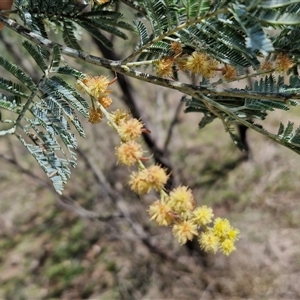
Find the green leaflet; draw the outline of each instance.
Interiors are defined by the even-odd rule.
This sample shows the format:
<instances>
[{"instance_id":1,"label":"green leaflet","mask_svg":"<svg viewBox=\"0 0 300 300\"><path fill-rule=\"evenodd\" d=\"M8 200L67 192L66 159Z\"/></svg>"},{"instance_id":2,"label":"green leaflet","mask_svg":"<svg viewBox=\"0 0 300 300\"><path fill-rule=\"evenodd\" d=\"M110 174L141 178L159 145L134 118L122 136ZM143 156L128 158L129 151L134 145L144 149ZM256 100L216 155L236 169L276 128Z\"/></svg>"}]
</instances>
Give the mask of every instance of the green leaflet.
<instances>
[{"instance_id":1,"label":"green leaflet","mask_svg":"<svg viewBox=\"0 0 300 300\"><path fill-rule=\"evenodd\" d=\"M57 192L61 193L64 185L71 174L70 167L76 167L76 157L77 139L74 133L74 128L82 137L86 136L84 130L77 116L78 112L87 117L89 104L62 78L56 75L51 77L52 73L69 75L76 78L81 78L85 75L69 66L60 66L61 62L61 55L58 45L53 48L52 54L26 41L22 44L43 72L39 81L35 83L28 74L27 74L17 66L4 58L0 57L0 65L7 71L3 75L11 74L18 79L19 84L4 78L0 78L0 89L10 94L4 95L0 93L0 117L2 110L7 110L16 113L16 118L10 122L6 120L0 120L1 122L12 123L12 128L0 131L0 135L11 134L15 134L15 128L18 127L19 139L37 161L52 181Z\"/></svg>"}]
</instances>

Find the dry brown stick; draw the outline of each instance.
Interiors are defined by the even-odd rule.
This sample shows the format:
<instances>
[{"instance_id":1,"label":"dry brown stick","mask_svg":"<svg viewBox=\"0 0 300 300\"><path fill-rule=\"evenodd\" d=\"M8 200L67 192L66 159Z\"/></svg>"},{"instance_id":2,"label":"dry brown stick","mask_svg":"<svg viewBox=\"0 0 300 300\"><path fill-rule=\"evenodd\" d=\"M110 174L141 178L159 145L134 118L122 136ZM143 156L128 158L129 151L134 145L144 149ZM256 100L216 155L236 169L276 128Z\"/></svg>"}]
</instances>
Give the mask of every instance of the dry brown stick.
<instances>
[{"instance_id":1,"label":"dry brown stick","mask_svg":"<svg viewBox=\"0 0 300 300\"><path fill-rule=\"evenodd\" d=\"M167 149L171 140L172 134L173 134L173 130L176 124L178 123L179 119L179 115L182 110L183 102L179 102L176 108L176 110L173 117L169 127L165 141L163 150L165 154L167 151Z\"/></svg>"}]
</instances>

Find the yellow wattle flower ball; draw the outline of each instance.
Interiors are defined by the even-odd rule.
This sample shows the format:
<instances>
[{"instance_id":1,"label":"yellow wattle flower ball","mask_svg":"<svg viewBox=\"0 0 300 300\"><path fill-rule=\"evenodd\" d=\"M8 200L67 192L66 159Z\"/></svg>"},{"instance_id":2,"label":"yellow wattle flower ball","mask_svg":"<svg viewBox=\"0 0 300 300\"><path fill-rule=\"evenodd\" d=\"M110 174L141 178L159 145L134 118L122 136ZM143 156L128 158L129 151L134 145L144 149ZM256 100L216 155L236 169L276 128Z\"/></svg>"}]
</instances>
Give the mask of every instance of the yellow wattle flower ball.
<instances>
[{"instance_id":1,"label":"yellow wattle flower ball","mask_svg":"<svg viewBox=\"0 0 300 300\"><path fill-rule=\"evenodd\" d=\"M185 65L186 69L191 71L193 73L198 74L202 74L205 78L209 78L213 77L216 73L216 69L218 65L218 62L205 53L201 52L196 52L195 50L188 58Z\"/></svg>"},{"instance_id":2,"label":"yellow wattle flower ball","mask_svg":"<svg viewBox=\"0 0 300 300\"><path fill-rule=\"evenodd\" d=\"M198 235L197 229L197 225L195 225L192 221L188 220L187 221L183 221L179 223L174 225L172 231L175 237L176 237L180 244L185 244L188 240L192 240L194 236Z\"/></svg>"},{"instance_id":3,"label":"yellow wattle flower ball","mask_svg":"<svg viewBox=\"0 0 300 300\"><path fill-rule=\"evenodd\" d=\"M119 147L116 148L116 155L118 159L118 161L125 165L130 166L134 164L140 159L141 159L143 155L143 151L142 146L134 141L130 141L126 143L122 143Z\"/></svg>"},{"instance_id":4,"label":"yellow wattle flower ball","mask_svg":"<svg viewBox=\"0 0 300 300\"><path fill-rule=\"evenodd\" d=\"M98 98L98 102L106 109L112 104L112 99L108 96L105 95L105 96Z\"/></svg>"},{"instance_id":5,"label":"yellow wattle flower ball","mask_svg":"<svg viewBox=\"0 0 300 300\"><path fill-rule=\"evenodd\" d=\"M158 76L162 76L171 77L173 73L172 68L174 62L174 58L172 57L164 57L156 62L156 72Z\"/></svg>"},{"instance_id":6,"label":"yellow wattle flower ball","mask_svg":"<svg viewBox=\"0 0 300 300\"><path fill-rule=\"evenodd\" d=\"M129 119L124 121L119 124L118 132L121 138L124 142L136 139L141 136L143 127L143 124L138 120L134 118Z\"/></svg>"},{"instance_id":7,"label":"yellow wattle flower ball","mask_svg":"<svg viewBox=\"0 0 300 300\"><path fill-rule=\"evenodd\" d=\"M103 115L100 109L101 108L95 108L97 109L91 108L90 107L89 113L89 117L88 122L92 124L97 124L101 122L102 120Z\"/></svg>"},{"instance_id":8,"label":"yellow wattle flower ball","mask_svg":"<svg viewBox=\"0 0 300 300\"><path fill-rule=\"evenodd\" d=\"M206 252L211 252L216 253L218 249L219 245L219 238L210 230L201 233L199 238L198 241L201 249L202 249Z\"/></svg>"},{"instance_id":9,"label":"yellow wattle flower ball","mask_svg":"<svg viewBox=\"0 0 300 300\"><path fill-rule=\"evenodd\" d=\"M162 190L165 185L167 182L169 175L166 174L165 170L161 167L157 165L153 165L146 169L145 169L139 172L134 172L130 175L130 179L129 184L132 190L140 195L148 193L150 190L154 189L158 191Z\"/></svg>"},{"instance_id":10,"label":"yellow wattle flower ball","mask_svg":"<svg viewBox=\"0 0 300 300\"><path fill-rule=\"evenodd\" d=\"M182 53L183 49L181 44L178 42L172 42L170 45L170 47L176 56L177 55L179 54Z\"/></svg>"},{"instance_id":11,"label":"yellow wattle flower ball","mask_svg":"<svg viewBox=\"0 0 300 300\"><path fill-rule=\"evenodd\" d=\"M222 68L223 76L224 79L228 81L231 80L235 79L237 76L237 71L235 67L231 65L226 65L226 66Z\"/></svg>"},{"instance_id":12,"label":"yellow wattle flower ball","mask_svg":"<svg viewBox=\"0 0 300 300\"><path fill-rule=\"evenodd\" d=\"M205 204L204 206L198 207L194 210L192 215L192 219L194 222L196 224L200 226L202 225L206 225L212 222L212 219L214 216L212 208L208 207Z\"/></svg>"},{"instance_id":13,"label":"yellow wattle flower ball","mask_svg":"<svg viewBox=\"0 0 300 300\"><path fill-rule=\"evenodd\" d=\"M163 226L167 226L171 224L174 218L168 206L158 200L149 206L149 208L148 212L151 218L149 219L151 220L155 220L159 225Z\"/></svg>"},{"instance_id":14,"label":"yellow wattle flower ball","mask_svg":"<svg viewBox=\"0 0 300 300\"><path fill-rule=\"evenodd\" d=\"M152 188L153 188L158 191L162 190L165 185L166 184L169 177L170 176L166 174L166 170L158 165L153 165L146 169L144 170L146 175L146 180L151 184Z\"/></svg>"},{"instance_id":15,"label":"yellow wattle flower ball","mask_svg":"<svg viewBox=\"0 0 300 300\"><path fill-rule=\"evenodd\" d=\"M108 78L102 75L98 76L91 76L87 75L84 79L81 79L81 80L84 84L90 91L92 96L96 98L97 99L102 97L111 92L108 90L107 89L110 83L111 83Z\"/></svg>"},{"instance_id":16,"label":"yellow wattle flower ball","mask_svg":"<svg viewBox=\"0 0 300 300\"><path fill-rule=\"evenodd\" d=\"M230 240L235 241L239 239L239 237L240 231L238 229L231 227L227 233L226 234L226 238L228 239L232 239Z\"/></svg>"},{"instance_id":17,"label":"yellow wattle flower ball","mask_svg":"<svg viewBox=\"0 0 300 300\"><path fill-rule=\"evenodd\" d=\"M260 67L260 70L263 71L269 71L273 69L274 67L272 62L269 61L265 61L267 62L262 63Z\"/></svg>"},{"instance_id":18,"label":"yellow wattle flower ball","mask_svg":"<svg viewBox=\"0 0 300 300\"><path fill-rule=\"evenodd\" d=\"M146 180L145 172L141 171L139 172L132 172L132 174L130 176L129 184L132 191L133 191L139 195L142 195L147 193L151 190L152 186Z\"/></svg>"},{"instance_id":19,"label":"yellow wattle flower ball","mask_svg":"<svg viewBox=\"0 0 300 300\"><path fill-rule=\"evenodd\" d=\"M188 187L184 186L179 186L170 192L167 204L171 209L174 212L179 214L187 212L192 211L195 205L194 197L193 196L192 192Z\"/></svg>"},{"instance_id":20,"label":"yellow wattle flower ball","mask_svg":"<svg viewBox=\"0 0 300 300\"><path fill-rule=\"evenodd\" d=\"M277 56L276 61L276 65L275 70L278 72L285 72L287 71L294 66L294 64L292 60L285 54L283 53L281 53Z\"/></svg>"},{"instance_id":21,"label":"yellow wattle flower ball","mask_svg":"<svg viewBox=\"0 0 300 300\"><path fill-rule=\"evenodd\" d=\"M220 238L225 238L226 236L226 235L231 228L231 226L228 220L227 219L217 218L216 218L214 222L213 231L214 234Z\"/></svg>"},{"instance_id":22,"label":"yellow wattle flower ball","mask_svg":"<svg viewBox=\"0 0 300 300\"><path fill-rule=\"evenodd\" d=\"M221 244L221 251L227 256L231 254L235 249L236 251L236 247L234 245L234 241L231 239L225 239Z\"/></svg>"},{"instance_id":23,"label":"yellow wattle flower ball","mask_svg":"<svg viewBox=\"0 0 300 300\"><path fill-rule=\"evenodd\" d=\"M114 110L111 114L112 121L118 126L123 122L128 121L130 118L131 120L130 112L128 111L124 111L120 109Z\"/></svg>"}]
</instances>

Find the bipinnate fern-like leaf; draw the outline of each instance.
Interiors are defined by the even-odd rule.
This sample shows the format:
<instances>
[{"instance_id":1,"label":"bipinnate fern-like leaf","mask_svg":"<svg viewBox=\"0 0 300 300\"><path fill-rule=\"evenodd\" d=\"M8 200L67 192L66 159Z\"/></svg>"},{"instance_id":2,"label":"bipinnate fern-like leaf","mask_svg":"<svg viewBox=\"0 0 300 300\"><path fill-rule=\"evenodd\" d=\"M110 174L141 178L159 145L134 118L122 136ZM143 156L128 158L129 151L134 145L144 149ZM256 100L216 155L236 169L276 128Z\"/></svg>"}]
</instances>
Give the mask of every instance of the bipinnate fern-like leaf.
<instances>
[{"instance_id":1,"label":"bipinnate fern-like leaf","mask_svg":"<svg viewBox=\"0 0 300 300\"><path fill-rule=\"evenodd\" d=\"M77 30L72 21L67 19L64 19L63 22L63 39L67 46L68 46L74 49L81 50L82 50L76 38L75 31Z\"/></svg>"},{"instance_id":2,"label":"bipinnate fern-like leaf","mask_svg":"<svg viewBox=\"0 0 300 300\"><path fill-rule=\"evenodd\" d=\"M278 100L260 99L259 94L277 95L286 96L288 99L292 92L297 92L300 88L300 81L298 76L290 76L290 85L284 84L284 77L280 76L276 79L272 74L254 82L252 91L247 85L244 89L254 95L258 93L257 98L235 98L228 96L210 96L210 99L222 106L227 107L231 113L231 116L217 108L213 108L204 101L200 97L194 98L183 97L182 99L186 104L185 112L188 113L192 112L201 113L204 115L199 124L199 128L203 128L217 118L221 118L226 128L234 142L241 150L243 146L237 135L234 132L231 125L236 122L237 119L241 119L267 136L298 153L300 150L300 129L296 129L292 134L293 124L289 122L286 128L281 124L276 136L263 128L261 124L254 123L252 119L264 120L270 111L277 109L284 110L289 110L291 106L295 106L299 103L294 100ZM233 91L236 89L228 89L225 91Z\"/></svg>"},{"instance_id":3,"label":"bipinnate fern-like leaf","mask_svg":"<svg viewBox=\"0 0 300 300\"><path fill-rule=\"evenodd\" d=\"M14 113L19 113L22 107L20 104L20 97L11 95L10 96L6 95L0 93L0 114L2 109L13 112ZM7 133L4 131L0 131L0 135L4 135ZM1 113L0 116L0 123L4 121L1 117ZM0 89L1 91L1 86Z\"/></svg>"},{"instance_id":4,"label":"bipinnate fern-like leaf","mask_svg":"<svg viewBox=\"0 0 300 300\"><path fill-rule=\"evenodd\" d=\"M252 66L257 67L259 63L254 53L250 51L245 39L245 33L241 28L240 24L233 18L235 10L230 10L225 2L213 5L210 1L160 1L148 0L143 3L145 8L151 29L151 33L147 33L147 25L141 21L135 21L135 25L139 33L140 38L140 42L139 46L136 50L136 55L142 55L137 60L148 59L154 59L166 55L168 47L165 44L162 48L160 43L170 44L173 41L180 41L183 46L183 53L187 52L190 54L194 51L199 50L207 52L220 61L233 65L244 67ZM256 32L249 39L252 43L261 37ZM144 56L146 51L149 56ZM258 28L256 22L254 28ZM132 54L130 58L135 57ZM271 51L271 48L266 49Z\"/></svg>"},{"instance_id":5,"label":"bipinnate fern-like leaf","mask_svg":"<svg viewBox=\"0 0 300 300\"><path fill-rule=\"evenodd\" d=\"M139 35L140 39L140 43L139 47L141 47L145 45L150 41L150 37L148 33L147 28L144 23L140 21L134 20L134 25L135 25Z\"/></svg>"},{"instance_id":6,"label":"bipinnate fern-like leaf","mask_svg":"<svg viewBox=\"0 0 300 300\"><path fill-rule=\"evenodd\" d=\"M16 65L12 63L4 58L0 56L0 66L7 70L6 71L10 73L19 80L22 84L26 86L29 90L34 91L37 89L36 86L31 77L26 74Z\"/></svg>"},{"instance_id":7,"label":"bipinnate fern-like leaf","mask_svg":"<svg viewBox=\"0 0 300 300\"><path fill-rule=\"evenodd\" d=\"M272 39L265 31L265 27L271 26L276 27L299 24L300 19L299 14L300 6L298 1L271 1L250 1L246 2L238 1L197 1L193 0L179 1L164 0L164 1L147 0L138 2L145 10L151 32L146 32L147 24L142 20L134 22L140 37L140 43L135 54L143 56L137 60L148 59L156 59L166 55L166 46L160 48L158 42L170 43L174 41L180 41L184 47L183 53L188 49L189 55L192 51L203 50L222 62L244 68L250 66L256 68L260 65L256 57L258 53L265 55L275 50ZM133 59L134 54L128 58Z\"/></svg>"},{"instance_id":8,"label":"bipinnate fern-like leaf","mask_svg":"<svg viewBox=\"0 0 300 300\"><path fill-rule=\"evenodd\" d=\"M77 132L81 137L85 137L85 133L76 113L79 113L86 117L88 114L88 103L70 86L68 82L57 74L61 73L72 77L79 78L84 75L78 71L66 66L60 66L61 56L58 47L54 47L52 54L47 57L43 55L39 48L34 46L28 42L24 42L23 45L42 71L40 81L36 83L18 67L4 58L0 57L0 65L6 69L6 71L17 78L19 82L14 82L8 79L0 78L0 89L6 92L8 95L0 94L0 114L2 109L16 113L16 119L14 120L10 129L0 131L0 135L18 132L18 138L28 150L40 165L53 183L54 187L58 193L62 192L64 186L71 174L70 167L75 167L76 163L76 158L77 138L74 132Z\"/></svg>"},{"instance_id":9,"label":"bipinnate fern-like leaf","mask_svg":"<svg viewBox=\"0 0 300 300\"><path fill-rule=\"evenodd\" d=\"M123 16L121 13L107 10L104 5L100 5L96 4L91 6L81 1L73 0L45 0L41 1L16 1L16 9L19 13L25 25L31 30L46 38L49 37L45 28L46 23L51 24L52 28L56 26L63 33L62 36L66 45L74 49L81 50L80 39L80 26L85 29L103 44L106 48L112 48L113 46L112 42L101 32L103 31L119 37L123 39L127 39L127 35L117 28L133 31L134 27L130 24L122 20Z\"/></svg>"},{"instance_id":10,"label":"bipinnate fern-like leaf","mask_svg":"<svg viewBox=\"0 0 300 300\"><path fill-rule=\"evenodd\" d=\"M38 65L43 72L45 72L48 68L48 67L44 60L43 52L44 50L39 47L34 45L27 41L25 41L24 40L23 45L28 52Z\"/></svg>"},{"instance_id":11,"label":"bipinnate fern-like leaf","mask_svg":"<svg viewBox=\"0 0 300 300\"><path fill-rule=\"evenodd\" d=\"M285 127L281 122L278 130L277 137L282 144L289 148L293 149L296 153L300 154L300 126L298 127L294 130L294 123L289 121Z\"/></svg>"}]
</instances>

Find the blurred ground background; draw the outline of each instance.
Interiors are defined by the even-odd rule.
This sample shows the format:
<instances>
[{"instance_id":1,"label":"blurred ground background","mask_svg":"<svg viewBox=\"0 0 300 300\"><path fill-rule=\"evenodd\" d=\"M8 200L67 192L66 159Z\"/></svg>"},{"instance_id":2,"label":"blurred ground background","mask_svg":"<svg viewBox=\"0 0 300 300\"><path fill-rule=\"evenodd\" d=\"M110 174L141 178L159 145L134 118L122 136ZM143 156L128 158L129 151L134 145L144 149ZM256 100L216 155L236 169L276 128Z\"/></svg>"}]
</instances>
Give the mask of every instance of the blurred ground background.
<instances>
[{"instance_id":1,"label":"blurred ground background","mask_svg":"<svg viewBox=\"0 0 300 300\"><path fill-rule=\"evenodd\" d=\"M206 204L212 206L216 215L228 218L233 225L241 230L241 238L237 244L237 251L227 258L221 254L207 255L196 249L178 245L168 228L161 228L149 220L146 210L154 199L154 195L140 198L131 192L127 185L129 170L115 163L114 148L118 143L118 138L105 122L93 127L83 119L88 138L79 140L78 164L61 197L54 192L48 180L34 160L15 137L1 137L0 145L0 299L213 299L300 299L299 277L300 273L300 209L299 196L300 156L252 132L247 133L253 155L248 161L241 161L243 154L235 147L218 120L201 130L196 127L202 115L180 113L168 147L167 155L177 182L189 185L193 190L198 204ZM162 146L182 95L153 86L132 81L138 96L143 115L148 121L147 125L158 146ZM265 126L276 133L280 122L294 121L299 124L299 108L294 108L290 113L276 112L269 116ZM114 108L124 106L121 92L115 84L113 88ZM10 33L5 29L6 37L10 37Z\"/></svg>"}]
</instances>

